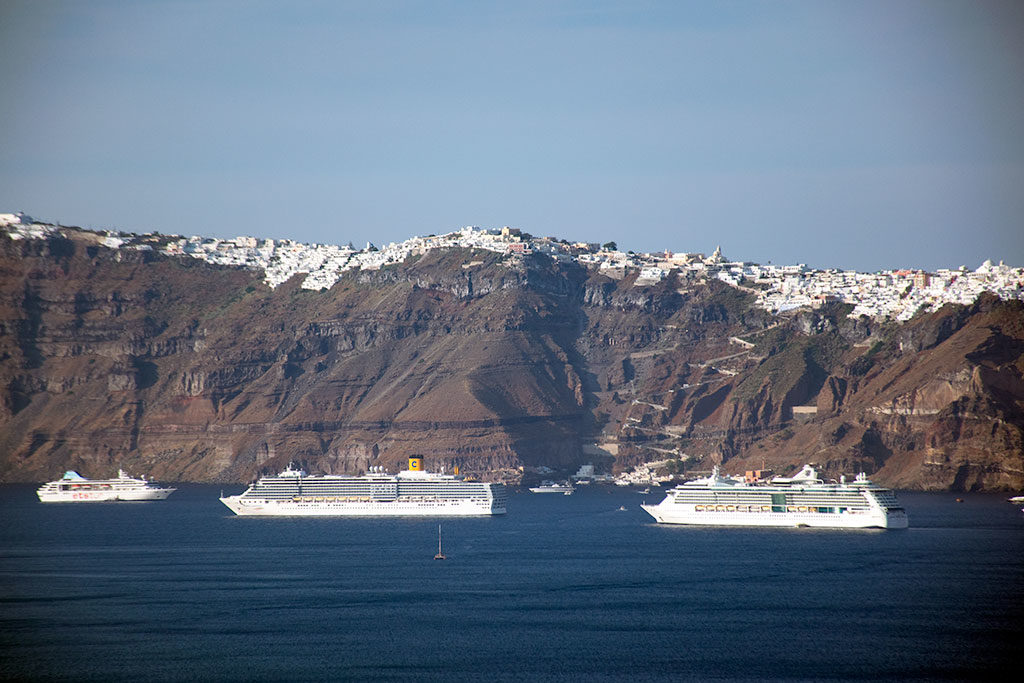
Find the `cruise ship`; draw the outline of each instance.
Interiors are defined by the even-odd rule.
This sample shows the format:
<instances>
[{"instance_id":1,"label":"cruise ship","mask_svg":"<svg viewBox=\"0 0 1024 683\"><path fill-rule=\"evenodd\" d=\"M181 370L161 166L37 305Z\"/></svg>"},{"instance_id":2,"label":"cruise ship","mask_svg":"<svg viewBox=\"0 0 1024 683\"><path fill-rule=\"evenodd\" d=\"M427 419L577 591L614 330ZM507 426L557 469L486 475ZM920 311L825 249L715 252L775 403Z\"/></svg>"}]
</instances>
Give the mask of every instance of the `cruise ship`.
<instances>
[{"instance_id":1,"label":"cruise ship","mask_svg":"<svg viewBox=\"0 0 1024 683\"><path fill-rule=\"evenodd\" d=\"M575 489L572 485L567 482L559 483L552 481L544 481L538 486L529 488L529 491L533 493L561 493L565 495L572 495Z\"/></svg>"},{"instance_id":2,"label":"cruise ship","mask_svg":"<svg viewBox=\"0 0 1024 683\"><path fill-rule=\"evenodd\" d=\"M124 471L119 469L117 479L91 480L83 477L74 471L66 471L61 479L43 484L36 492L40 502L92 502L164 500L177 489L160 486L146 479L130 477Z\"/></svg>"},{"instance_id":3,"label":"cruise ship","mask_svg":"<svg viewBox=\"0 0 1024 683\"><path fill-rule=\"evenodd\" d=\"M458 476L427 472L422 469L421 458L409 459L409 469L394 475L372 472L359 476L324 475L311 476L302 470L290 466L276 476L262 477L240 495L221 497L221 501L237 515L254 516L460 516L505 514L508 493L504 485L495 483L467 482Z\"/></svg>"},{"instance_id":4,"label":"cruise ship","mask_svg":"<svg viewBox=\"0 0 1024 683\"><path fill-rule=\"evenodd\" d=\"M828 483L821 481L812 465L806 465L794 477L775 477L766 482L746 480L742 478L721 476L717 466L709 477L686 482L670 490L660 504L642 506L658 523L703 525L852 528L907 528L908 518L892 490L876 486L862 472L850 483L842 476L839 482Z\"/></svg>"}]
</instances>

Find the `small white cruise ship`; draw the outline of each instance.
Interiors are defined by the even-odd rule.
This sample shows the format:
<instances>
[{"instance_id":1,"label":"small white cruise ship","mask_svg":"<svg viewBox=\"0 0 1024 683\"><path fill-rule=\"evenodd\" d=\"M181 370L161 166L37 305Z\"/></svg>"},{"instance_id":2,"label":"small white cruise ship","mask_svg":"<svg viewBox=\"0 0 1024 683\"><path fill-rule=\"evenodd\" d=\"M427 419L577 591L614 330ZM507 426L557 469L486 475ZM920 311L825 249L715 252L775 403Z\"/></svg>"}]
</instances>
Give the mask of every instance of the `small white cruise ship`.
<instances>
[{"instance_id":1,"label":"small white cruise ship","mask_svg":"<svg viewBox=\"0 0 1024 683\"><path fill-rule=\"evenodd\" d=\"M503 484L464 481L460 476L433 473L422 470L421 458L409 458L409 469L394 475L372 472L359 476L324 475L310 476L304 471L290 466L276 476L261 477L242 494L219 499L237 515L252 516L455 516L494 515L506 513L507 491Z\"/></svg>"},{"instance_id":2,"label":"small white cruise ship","mask_svg":"<svg viewBox=\"0 0 1024 683\"><path fill-rule=\"evenodd\" d=\"M742 478L721 476L717 466L709 477L686 482L670 490L660 504L642 506L658 523L703 525L748 526L856 528L907 528L908 518L892 490L876 486L861 472L852 483L841 478L839 482L827 483L821 480L812 466L807 465L794 477L776 477L766 482L747 481Z\"/></svg>"},{"instance_id":3,"label":"small white cruise ship","mask_svg":"<svg viewBox=\"0 0 1024 683\"><path fill-rule=\"evenodd\" d=\"M529 491L533 493L560 493L564 495L571 495L576 490L572 485L567 482L559 483L552 481L543 481L539 486L529 488Z\"/></svg>"},{"instance_id":4,"label":"small white cruise ship","mask_svg":"<svg viewBox=\"0 0 1024 683\"><path fill-rule=\"evenodd\" d=\"M44 484L36 491L40 502L100 502L123 501L143 501L164 500L177 489L161 486L145 478L136 478L128 476L123 470L119 470L117 479L93 480L82 477L77 472L68 470L61 479Z\"/></svg>"}]
</instances>

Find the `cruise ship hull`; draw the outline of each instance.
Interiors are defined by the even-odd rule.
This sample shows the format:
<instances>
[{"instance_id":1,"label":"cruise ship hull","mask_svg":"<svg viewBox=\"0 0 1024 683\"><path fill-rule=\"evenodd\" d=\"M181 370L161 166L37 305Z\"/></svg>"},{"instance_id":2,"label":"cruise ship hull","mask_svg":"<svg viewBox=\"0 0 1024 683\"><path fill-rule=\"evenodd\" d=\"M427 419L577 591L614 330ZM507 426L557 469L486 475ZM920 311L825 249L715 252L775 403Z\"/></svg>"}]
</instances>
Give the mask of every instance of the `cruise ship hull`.
<instances>
[{"instance_id":1,"label":"cruise ship hull","mask_svg":"<svg viewBox=\"0 0 1024 683\"><path fill-rule=\"evenodd\" d=\"M48 493L39 491L38 496L41 502L105 502L128 501L149 501L164 500L177 489L171 488L162 488L158 489L119 491L63 491Z\"/></svg>"},{"instance_id":2,"label":"cruise ship hull","mask_svg":"<svg viewBox=\"0 0 1024 683\"><path fill-rule=\"evenodd\" d=\"M842 513L774 512L758 512L700 511L674 509L682 506L672 505L645 505L641 507L659 523L689 525L718 526L791 527L839 528L869 528L900 529L907 528L908 520L905 512L865 511L849 511Z\"/></svg>"},{"instance_id":3,"label":"cruise ship hull","mask_svg":"<svg viewBox=\"0 0 1024 683\"><path fill-rule=\"evenodd\" d=\"M124 491L118 493L118 500L125 501L147 501L164 500L176 489L172 488L163 488L141 491Z\"/></svg>"},{"instance_id":4,"label":"cruise ship hull","mask_svg":"<svg viewBox=\"0 0 1024 683\"><path fill-rule=\"evenodd\" d=\"M219 499L234 513L241 516L467 516L483 516L505 514L506 508L488 501L475 502L462 500L410 501L310 502L246 500L239 496L230 496Z\"/></svg>"}]
</instances>

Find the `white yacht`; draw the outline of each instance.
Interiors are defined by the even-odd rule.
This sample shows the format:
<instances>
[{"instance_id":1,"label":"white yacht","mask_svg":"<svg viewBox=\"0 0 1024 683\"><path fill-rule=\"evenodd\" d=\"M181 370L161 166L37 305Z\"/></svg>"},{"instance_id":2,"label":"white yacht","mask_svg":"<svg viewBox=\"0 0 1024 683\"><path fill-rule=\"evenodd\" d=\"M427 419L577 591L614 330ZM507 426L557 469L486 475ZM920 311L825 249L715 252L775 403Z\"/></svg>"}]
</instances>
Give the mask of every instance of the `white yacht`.
<instances>
[{"instance_id":1,"label":"white yacht","mask_svg":"<svg viewBox=\"0 0 1024 683\"><path fill-rule=\"evenodd\" d=\"M61 479L43 484L37 491L40 502L92 502L164 500L177 489L161 486L145 478L136 478L128 476L123 470L119 469L117 479L93 480L85 478L74 471L66 471Z\"/></svg>"},{"instance_id":2,"label":"white yacht","mask_svg":"<svg viewBox=\"0 0 1024 683\"><path fill-rule=\"evenodd\" d=\"M409 458L409 469L393 475L375 471L359 476L320 475L311 477L305 471L290 466L276 476L262 477L240 495L221 497L221 502L238 515L253 516L451 516L494 515L506 513L507 491L502 483L467 482L457 475L438 474L421 470L421 458Z\"/></svg>"},{"instance_id":3,"label":"white yacht","mask_svg":"<svg viewBox=\"0 0 1024 683\"><path fill-rule=\"evenodd\" d=\"M848 528L905 528L909 525L906 512L898 503L894 491L874 485L862 472L853 482L823 482L811 465L807 465L794 477L776 477L766 482L747 481L742 478L721 476L717 466L709 477L686 482L670 490L660 504L642 506L658 523L708 525L747 526L794 526Z\"/></svg>"}]
</instances>

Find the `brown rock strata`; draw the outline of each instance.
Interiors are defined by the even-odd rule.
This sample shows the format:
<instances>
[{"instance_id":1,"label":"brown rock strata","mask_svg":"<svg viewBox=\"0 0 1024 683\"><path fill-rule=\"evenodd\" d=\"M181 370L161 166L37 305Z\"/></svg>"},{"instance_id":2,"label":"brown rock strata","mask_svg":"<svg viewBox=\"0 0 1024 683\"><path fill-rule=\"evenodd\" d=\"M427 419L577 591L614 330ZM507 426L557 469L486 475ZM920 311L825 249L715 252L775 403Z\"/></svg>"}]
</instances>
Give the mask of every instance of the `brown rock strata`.
<instances>
[{"instance_id":1,"label":"brown rock strata","mask_svg":"<svg viewBox=\"0 0 1024 683\"><path fill-rule=\"evenodd\" d=\"M829 476L867 470L879 481L908 489L1024 489L1024 305L984 296L970 307L949 306L901 325L848 318L840 305L775 318L751 306L752 295L719 282L673 275L652 286L635 286L632 274L615 280L537 255L520 264L488 252L440 251L379 271L349 273L328 291L302 291L298 277L271 291L258 273L142 251L104 249L86 232L65 228L63 237L18 242L0 236L0 481L42 481L70 467L98 477L121 466L165 480L244 481L294 460L317 472L358 472L373 464L397 467L409 454L423 454L429 467L458 466L466 473L518 479L520 468L543 464L567 470L600 459L617 469L686 453L688 469L722 461L727 472L768 466L780 471L813 461Z\"/></svg>"}]
</instances>

